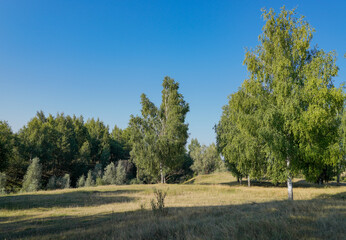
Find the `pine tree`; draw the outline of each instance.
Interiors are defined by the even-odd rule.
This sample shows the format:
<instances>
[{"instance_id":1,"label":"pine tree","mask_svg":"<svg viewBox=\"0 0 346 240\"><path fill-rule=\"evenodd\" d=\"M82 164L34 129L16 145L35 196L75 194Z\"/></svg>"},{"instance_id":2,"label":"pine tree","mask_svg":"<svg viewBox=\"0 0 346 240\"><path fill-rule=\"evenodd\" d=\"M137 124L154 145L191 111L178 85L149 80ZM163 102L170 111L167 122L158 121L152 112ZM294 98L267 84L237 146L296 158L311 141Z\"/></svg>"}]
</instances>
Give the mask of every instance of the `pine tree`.
<instances>
[{"instance_id":1,"label":"pine tree","mask_svg":"<svg viewBox=\"0 0 346 240\"><path fill-rule=\"evenodd\" d=\"M92 176L92 172L93 171L89 170L87 176L87 178L85 182L85 187L90 187L95 185L95 183Z\"/></svg>"},{"instance_id":2,"label":"pine tree","mask_svg":"<svg viewBox=\"0 0 346 240\"><path fill-rule=\"evenodd\" d=\"M48 190L52 190L56 189L56 182L57 180L55 175L54 175L50 177L48 182L47 187Z\"/></svg>"},{"instance_id":3,"label":"pine tree","mask_svg":"<svg viewBox=\"0 0 346 240\"><path fill-rule=\"evenodd\" d=\"M63 184L62 188L67 189L65 188L70 188L71 187L70 184L71 186L70 181L70 175L69 174L65 174L63 178Z\"/></svg>"},{"instance_id":4,"label":"pine tree","mask_svg":"<svg viewBox=\"0 0 346 240\"><path fill-rule=\"evenodd\" d=\"M111 164L108 164L104 171L103 182L106 184L115 184L116 176L116 170L115 166L113 162L109 163Z\"/></svg>"},{"instance_id":5,"label":"pine tree","mask_svg":"<svg viewBox=\"0 0 346 240\"><path fill-rule=\"evenodd\" d=\"M0 195L5 194L6 194L6 190L5 190L7 178L5 173L0 172Z\"/></svg>"},{"instance_id":6,"label":"pine tree","mask_svg":"<svg viewBox=\"0 0 346 240\"><path fill-rule=\"evenodd\" d=\"M85 185L85 176L83 175L78 179L77 186L78 188L86 186Z\"/></svg>"},{"instance_id":7,"label":"pine tree","mask_svg":"<svg viewBox=\"0 0 346 240\"><path fill-rule=\"evenodd\" d=\"M125 183L126 181L126 170L123 164L123 161L120 160L118 163L118 164L116 168L116 179L115 183L118 185L121 185Z\"/></svg>"},{"instance_id":8,"label":"pine tree","mask_svg":"<svg viewBox=\"0 0 346 240\"><path fill-rule=\"evenodd\" d=\"M24 178L22 189L23 192L30 192L39 190L41 186L41 173L42 169L39 158L35 157L37 158L34 158L29 166L25 175Z\"/></svg>"}]
</instances>

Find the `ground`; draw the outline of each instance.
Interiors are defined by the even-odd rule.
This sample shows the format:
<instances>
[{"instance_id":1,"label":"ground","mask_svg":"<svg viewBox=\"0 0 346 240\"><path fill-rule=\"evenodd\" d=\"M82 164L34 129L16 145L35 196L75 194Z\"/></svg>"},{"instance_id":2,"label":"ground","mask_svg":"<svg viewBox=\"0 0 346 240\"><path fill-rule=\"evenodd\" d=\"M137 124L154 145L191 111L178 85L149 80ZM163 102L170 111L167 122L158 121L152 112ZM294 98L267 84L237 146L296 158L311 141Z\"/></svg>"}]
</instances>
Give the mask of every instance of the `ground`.
<instances>
[{"instance_id":1,"label":"ground","mask_svg":"<svg viewBox=\"0 0 346 240\"><path fill-rule=\"evenodd\" d=\"M297 178L294 184L294 202L287 201L287 189L283 186L276 187L268 182L256 182L249 188L244 180L242 187L237 183L235 178L228 173L215 173L215 174L199 176L183 184L174 184L106 186L52 191L42 191L24 194L13 194L0 197L0 239L158 239L345 239L346 233L346 185L338 186L334 184L323 186L307 183ZM152 213L150 202L154 197L153 188L167 191L165 206L168 211L165 215Z\"/></svg>"}]
</instances>

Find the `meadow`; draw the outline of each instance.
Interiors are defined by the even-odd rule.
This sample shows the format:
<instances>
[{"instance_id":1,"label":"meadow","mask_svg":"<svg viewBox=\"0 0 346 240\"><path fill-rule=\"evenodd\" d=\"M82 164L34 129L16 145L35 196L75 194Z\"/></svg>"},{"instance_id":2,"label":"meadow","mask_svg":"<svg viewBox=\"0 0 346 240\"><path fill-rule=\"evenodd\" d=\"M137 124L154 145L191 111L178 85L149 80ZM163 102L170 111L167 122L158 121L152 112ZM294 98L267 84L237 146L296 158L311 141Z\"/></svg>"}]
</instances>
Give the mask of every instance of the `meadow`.
<instances>
[{"instance_id":1,"label":"meadow","mask_svg":"<svg viewBox=\"0 0 346 240\"><path fill-rule=\"evenodd\" d=\"M269 182L254 182L250 188L245 180L240 187L235 178L226 172L198 176L183 184L171 184L106 186L16 194L5 195L0 197L0 239L343 239L346 235L346 183L339 186L333 183L323 186L307 183L299 178L294 181L294 201L287 201L287 186L274 186ZM168 211L166 215L154 214L151 208L150 202L154 197L153 188L167 191L165 206Z\"/></svg>"}]
</instances>

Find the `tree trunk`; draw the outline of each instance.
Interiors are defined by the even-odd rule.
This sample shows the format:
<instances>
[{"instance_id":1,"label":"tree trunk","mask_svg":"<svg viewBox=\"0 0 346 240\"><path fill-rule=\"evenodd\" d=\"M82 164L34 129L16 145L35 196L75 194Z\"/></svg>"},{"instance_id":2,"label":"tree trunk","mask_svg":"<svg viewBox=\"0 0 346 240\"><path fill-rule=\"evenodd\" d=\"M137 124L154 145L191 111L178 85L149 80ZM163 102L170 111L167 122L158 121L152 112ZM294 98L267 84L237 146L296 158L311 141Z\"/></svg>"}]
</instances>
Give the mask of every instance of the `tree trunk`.
<instances>
[{"instance_id":1,"label":"tree trunk","mask_svg":"<svg viewBox=\"0 0 346 240\"><path fill-rule=\"evenodd\" d=\"M287 179L288 195L288 200L292 200L293 202L293 187L292 178L290 170L290 160L291 159L287 158L287 168L288 172Z\"/></svg>"},{"instance_id":2,"label":"tree trunk","mask_svg":"<svg viewBox=\"0 0 346 240\"><path fill-rule=\"evenodd\" d=\"M238 184L240 181L239 180L239 176L237 176L237 180Z\"/></svg>"},{"instance_id":3,"label":"tree trunk","mask_svg":"<svg viewBox=\"0 0 346 240\"><path fill-rule=\"evenodd\" d=\"M242 185L242 175L240 178L240 185Z\"/></svg>"},{"instance_id":4,"label":"tree trunk","mask_svg":"<svg viewBox=\"0 0 346 240\"><path fill-rule=\"evenodd\" d=\"M252 186L251 185L251 182L249 174L248 176L248 187Z\"/></svg>"},{"instance_id":5,"label":"tree trunk","mask_svg":"<svg viewBox=\"0 0 346 240\"><path fill-rule=\"evenodd\" d=\"M162 163L160 163L160 169L161 181L162 185L164 182L164 176L163 172Z\"/></svg>"},{"instance_id":6,"label":"tree trunk","mask_svg":"<svg viewBox=\"0 0 346 240\"><path fill-rule=\"evenodd\" d=\"M337 167L337 186L341 185L340 184L340 177L341 173L340 168L340 163Z\"/></svg>"}]
</instances>

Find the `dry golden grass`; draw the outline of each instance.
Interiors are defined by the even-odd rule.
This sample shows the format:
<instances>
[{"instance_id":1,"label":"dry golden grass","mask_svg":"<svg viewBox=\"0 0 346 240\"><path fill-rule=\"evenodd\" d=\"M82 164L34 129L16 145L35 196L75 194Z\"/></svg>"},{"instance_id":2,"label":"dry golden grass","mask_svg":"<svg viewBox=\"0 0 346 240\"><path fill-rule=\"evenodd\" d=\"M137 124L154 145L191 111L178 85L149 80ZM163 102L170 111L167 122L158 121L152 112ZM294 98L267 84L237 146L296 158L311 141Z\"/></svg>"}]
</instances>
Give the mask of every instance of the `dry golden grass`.
<instances>
[{"instance_id":1,"label":"dry golden grass","mask_svg":"<svg viewBox=\"0 0 346 240\"><path fill-rule=\"evenodd\" d=\"M268 183L256 183L250 188L238 185L233 177L228 173L218 173L210 175L199 176L183 184L177 185L143 185L103 186L86 188L50 191L43 191L32 193L7 195L0 197L0 239L16 239L20 238L37 239L327 239L340 239L346 236L346 186L334 186L322 187L306 183L300 180L295 181L294 195L295 201L291 202L286 201L288 190L284 187L275 187ZM165 201L169 213L165 216L158 216L153 214L150 208L150 201L153 197L153 187L169 191Z\"/></svg>"}]
</instances>

